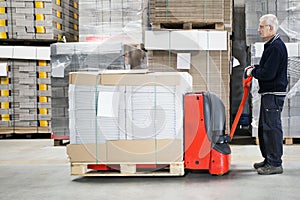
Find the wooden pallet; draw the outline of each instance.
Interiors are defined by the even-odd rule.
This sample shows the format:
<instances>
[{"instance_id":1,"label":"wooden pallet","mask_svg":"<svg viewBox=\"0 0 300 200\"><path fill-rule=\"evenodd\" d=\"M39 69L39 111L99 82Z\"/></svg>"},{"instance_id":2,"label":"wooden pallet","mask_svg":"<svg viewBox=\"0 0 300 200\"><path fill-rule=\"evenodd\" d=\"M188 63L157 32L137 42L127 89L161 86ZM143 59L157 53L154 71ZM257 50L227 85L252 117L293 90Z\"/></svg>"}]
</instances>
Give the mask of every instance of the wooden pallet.
<instances>
[{"instance_id":1,"label":"wooden pallet","mask_svg":"<svg viewBox=\"0 0 300 200\"><path fill-rule=\"evenodd\" d=\"M186 30L199 29L208 30L206 29L220 30L224 30L225 28L224 23L216 22L208 22L204 23L194 22L156 22L152 23L152 30L163 30L167 29L178 30Z\"/></svg>"},{"instance_id":2,"label":"wooden pallet","mask_svg":"<svg viewBox=\"0 0 300 200\"><path fill-rule=\"evenodd\" d=\"M71 175L74 176L183 176L184 174L184 162L176 162L172 163L169 163L159 164L165 166L164 168L158 168L142 170L142 171L136 166L141 165L147 165L147 164L143 163L108 163L103 163L97 165L102 165L115 166L114 169L116 170L93 170L89 169L88 165L95 165L95 163L71 163ZM154 165L152 164L147 163L150 165Z\"/></svg>"},{"instance_id":3,"label":"wooden pallet","mask_svg":"<svg viewBox=\"0 0 300 200\"><path fill-rule=\"evenodd\" d=\"M300 138L298 137L285 137L284 140L284 144L288 145L299 144L300 142Z\"/></svg>"},{"instance_id":4,"label":"wooden pallet","mask_svg":"<svg viewBox=\"0 0 300 200\"><path fill-rule=\"evenodd\" d=\"M13 136L13 134L9 133L5 134L7 133L0 133L0 139L4 139L9 138Z\"/></svg>"},{"instance_id":5,"label":"wooden pallet","mask_svg":"<svg viewBox=\"0 0 300 200\"><path fill-rule=\"evenodd\" d=\"M288 145L299 144L300 142L300 137L284 137L283 142L284 144ZM259 140L257 136L255 139L255 144L258 145L259 145Z\"/></svg>"},{"instance_id":6,"label":"wooden pallet","mask_svg":"<svg viewBox=\"0 0 300 200\"><path fill-rule=\"evenodd\" d=\"M153 23L163 21L180 21L191 20L199 22L205 22L209 21L220 22L224 22L224 13L228 10L228 6L225 7L224 0L203 1L195 0L189 1L188 3L184 1L180 0L165 1L157 0L150 0L149 5L150 20L152 24Z\"/></svg>"},{"instance_id":7,"label":"wooden pallet","mask_svg":"<svg viewBox=\"0 0 300 200\"><path fill-rule=\"evenodd\" d=\"M0 134L33 134L37 133L48 134L50 133L49 127L0 127Z\"/></svg>"}]
</instances>

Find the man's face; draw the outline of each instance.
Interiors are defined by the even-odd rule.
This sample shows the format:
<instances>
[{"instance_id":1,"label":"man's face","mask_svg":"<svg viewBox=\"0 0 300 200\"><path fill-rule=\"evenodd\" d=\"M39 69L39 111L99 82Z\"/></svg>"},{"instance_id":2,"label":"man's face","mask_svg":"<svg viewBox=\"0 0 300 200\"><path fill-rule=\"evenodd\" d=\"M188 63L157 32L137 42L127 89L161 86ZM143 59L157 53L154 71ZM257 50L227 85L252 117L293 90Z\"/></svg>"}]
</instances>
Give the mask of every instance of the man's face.
<instances>
[{"instance_id":1,"label":"man's face","mask_svg":"<svg viewBox=\"0 0 300 200\"><path fill-rule=\"evenodd\" d=\"M265 23L267 22L264 20L262 20L259 24L258 30L260 37L266 41L267 41L274 36L275 32L274 34L274 30L273 27Z\"/></svg>"}]
</instances>

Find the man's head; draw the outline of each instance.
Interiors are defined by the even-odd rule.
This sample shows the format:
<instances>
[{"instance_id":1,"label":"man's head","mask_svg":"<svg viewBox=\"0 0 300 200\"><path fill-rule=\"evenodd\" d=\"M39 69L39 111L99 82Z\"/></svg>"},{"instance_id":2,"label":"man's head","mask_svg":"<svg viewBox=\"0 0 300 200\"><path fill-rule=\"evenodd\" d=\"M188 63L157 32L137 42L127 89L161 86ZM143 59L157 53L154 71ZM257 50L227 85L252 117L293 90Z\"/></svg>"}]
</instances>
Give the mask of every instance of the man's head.
<instances>
[{"instance_id":1,"label":"man's head","mask_svg":"<svg viewBox=\"0 0 300 200\"><path fill-rule=\"evenodd\" d=\"M272 14L267 14L265 15L264 15L260 18L259 23L258 31L260 35L260 37L264 39L265 41L269 41L277 32L278 28L278 21L276 16Z\"/></svg>"}]
</instances>

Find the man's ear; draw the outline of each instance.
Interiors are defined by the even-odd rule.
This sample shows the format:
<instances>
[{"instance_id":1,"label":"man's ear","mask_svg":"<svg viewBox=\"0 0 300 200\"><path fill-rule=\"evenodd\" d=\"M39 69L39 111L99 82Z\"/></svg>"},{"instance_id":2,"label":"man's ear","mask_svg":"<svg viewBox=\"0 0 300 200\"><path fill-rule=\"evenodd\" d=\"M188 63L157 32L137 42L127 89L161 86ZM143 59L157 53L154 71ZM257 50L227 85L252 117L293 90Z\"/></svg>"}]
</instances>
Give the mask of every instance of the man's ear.
<instances>
[{"instance_id":1,"label":"man's ear","mask_svg":"<svg viewBox=\"0 0 300 200\"><path fill-rule=\"evenodd\" d=\"M274 27L271 25L269 25L271 31L273 31Z\"/></svg>"}]
</instances>

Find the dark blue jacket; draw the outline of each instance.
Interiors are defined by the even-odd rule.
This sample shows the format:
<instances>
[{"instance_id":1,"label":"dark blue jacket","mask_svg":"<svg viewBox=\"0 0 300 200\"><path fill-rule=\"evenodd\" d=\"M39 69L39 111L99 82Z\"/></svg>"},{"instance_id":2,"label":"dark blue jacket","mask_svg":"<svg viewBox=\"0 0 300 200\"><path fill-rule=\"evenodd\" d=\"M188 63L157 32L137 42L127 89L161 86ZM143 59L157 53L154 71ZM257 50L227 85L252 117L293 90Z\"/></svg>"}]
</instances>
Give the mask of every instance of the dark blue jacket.
<instances>
[{"instance_id":1,"label":"dark blue jacket","mask_svg":"<svg viewBox=\"0 0 300 200\"><path fill-rule=\"evenodd\" d=\"M288 56L286 47L284 43L280 38L278 34L271 39L271 40L264 44L264 50L259 65L256 65L251 74L258 80L259 84L259 93L267 93L286 92L287 87L288 83L287 74Z\"/></svg>"}]
</instances>

